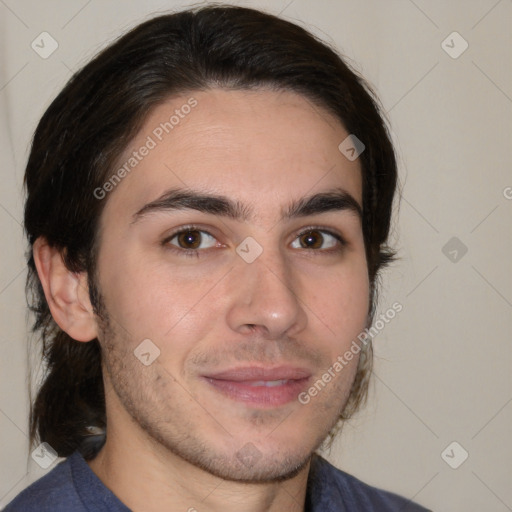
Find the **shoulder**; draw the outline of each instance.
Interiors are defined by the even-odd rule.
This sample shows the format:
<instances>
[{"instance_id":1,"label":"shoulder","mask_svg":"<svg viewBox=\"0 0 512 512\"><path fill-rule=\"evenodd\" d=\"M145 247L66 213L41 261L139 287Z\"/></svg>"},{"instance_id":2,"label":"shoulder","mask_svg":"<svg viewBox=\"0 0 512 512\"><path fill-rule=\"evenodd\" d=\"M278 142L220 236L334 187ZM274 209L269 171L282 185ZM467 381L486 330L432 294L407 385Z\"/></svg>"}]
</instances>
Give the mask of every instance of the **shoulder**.
<instances>
[{"instance_id":1,"label":"shoulder","mask_svg":"<svg viewBox=\"0 0 512 512\"><path fill-rule=\"evenodd\" d=\"M4 512L30 512L34 511L43 512L61 512L80 511L85 510L82 505L74 487L72 478L70 461L69 458L58 464L47 474L33 483L25 489L12 501L4 508Z\"/></svg>"},{"instance_id":2,"label":"shoulder","mask_svg":"<svg viewBox=\"0 0 512 512\"><path fill-rule=\"evenodd\" d=\"M123 504L103 483L95 474L80 453L76 451L69 457L65 461L61 462L46 475L35 482L23 491L5 508L3 512L130 512L130 509Z\"/></svg>"},{"instance_id":3,"label":"shoulder","mask_svg":"<svg viewBox=\"0 0 512 512\"><path fill-rule=\"evenodd\" d=\"M429 512L427 509L399 495L373 487L346 473L333 466L319 455L314 455L311 464L310 476L308 482L308 505L311 512L323 511L327 512L357 510L363 512Z\"/></svg>"}]
</instances>

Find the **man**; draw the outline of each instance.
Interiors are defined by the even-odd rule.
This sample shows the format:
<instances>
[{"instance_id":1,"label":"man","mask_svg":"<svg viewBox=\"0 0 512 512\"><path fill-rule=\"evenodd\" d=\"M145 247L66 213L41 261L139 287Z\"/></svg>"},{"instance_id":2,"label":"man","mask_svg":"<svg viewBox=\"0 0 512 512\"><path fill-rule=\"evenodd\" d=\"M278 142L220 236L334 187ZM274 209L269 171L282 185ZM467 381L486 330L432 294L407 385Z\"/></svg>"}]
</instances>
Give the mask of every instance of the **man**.
<instances>
[{"instance_id":1,"label":"man","mask_svg":"<svg viewBox=\"0 0 512 512\"><path fill-rule=\"evenodd\" d=\"M36 131L26 173L27 198L25 224L31 248L29 281L35 292L36 329L41 329L48 372L31 410L31 441L41 451L69 458L19 495L6 511L335 511L419 511L425 509L393 494L372 488L328 464L314 452L364 400L371 366L371 342L364 334L371 323L378 270L393 257L386 245L396 181L396 162L379 109L362 82L333 51L298 26L252 9L215 6L158 17L135 28L105 50L73 77L45 114Z\"/></svg>"}]
</instances>

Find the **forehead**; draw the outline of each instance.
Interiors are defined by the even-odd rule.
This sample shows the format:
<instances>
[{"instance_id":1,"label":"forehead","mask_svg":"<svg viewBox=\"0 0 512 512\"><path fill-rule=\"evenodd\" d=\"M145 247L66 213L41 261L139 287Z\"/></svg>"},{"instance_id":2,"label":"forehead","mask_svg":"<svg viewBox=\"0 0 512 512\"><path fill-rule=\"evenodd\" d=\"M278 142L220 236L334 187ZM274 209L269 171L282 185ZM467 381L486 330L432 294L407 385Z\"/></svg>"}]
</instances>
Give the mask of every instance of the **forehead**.
<instances>
[{"instance_id":1,"label":"forehead","mask_svg":"<svg viewBox=\"0 0 512 512\"><path fill-rule=\"evenodd\" d=\"M129 216L167 190L174 188L186 188L224 195L251 206L256 215L271 217L280 213L282 205L306 195L342 187L361 204L361 172L358 160L350 161L338 150L339 144L349 135L340 121L302 96L288 91L254 90L214 90L196 91L171 98L153 110L136 136L118 160L111 175L123 175L110 190L104 216L111 210L116 210L116 216Z\"/></svg>"}]
</instances>

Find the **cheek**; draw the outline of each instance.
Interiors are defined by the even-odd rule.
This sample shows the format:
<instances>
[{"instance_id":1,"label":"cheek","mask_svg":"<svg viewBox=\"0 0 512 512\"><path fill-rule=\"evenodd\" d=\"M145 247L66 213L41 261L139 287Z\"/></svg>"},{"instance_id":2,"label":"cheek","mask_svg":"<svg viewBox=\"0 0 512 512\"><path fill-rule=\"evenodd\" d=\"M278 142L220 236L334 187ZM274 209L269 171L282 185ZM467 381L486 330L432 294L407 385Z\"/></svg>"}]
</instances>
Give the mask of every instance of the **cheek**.
<instances>
[{"instance_id":1,"label":"cheek","mask_svg":"<svg viewBox=\"0 0 512 512\"><path fill-rule=\"evenodd\" d=\"M322 283L317 283L314 293L309 294L309 298L306 302L313 316L318 317L335 337L340 344L344 345L351 342L366 326L369 307L369 283L366 267L359 266L345 269L322 280Z\"/></svg>"},{"instance_id":2,"label":"cheek","mask_svg":"<svg viewBox=\"0 0 512 512\"><path fill-rule=\"evenodd\" d=\"M136 255L132 252L130 257L118 258L114 261L104 258L101 278L102 290L108 310L116 323L133 338L135 344L148 337L161 349L171 342L174 350L180 345L188 346L190 340L204 334L212 325L212 320L219 314L215 309L215 302L208 300L208 291L214 287L216 281L211 273L200 273L196 270L185 271L161 262L150 261Z\"/></svg>"}]
</instances>

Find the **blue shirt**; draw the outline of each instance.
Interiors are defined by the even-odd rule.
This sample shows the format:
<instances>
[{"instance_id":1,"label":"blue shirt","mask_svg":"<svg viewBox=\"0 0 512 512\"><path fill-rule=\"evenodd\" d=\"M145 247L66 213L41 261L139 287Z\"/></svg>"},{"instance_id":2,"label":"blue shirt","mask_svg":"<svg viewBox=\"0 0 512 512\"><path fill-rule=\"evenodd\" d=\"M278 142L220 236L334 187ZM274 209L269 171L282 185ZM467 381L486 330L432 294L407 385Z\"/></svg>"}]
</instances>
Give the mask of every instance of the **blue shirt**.
<instances>
[{"instance_id":1,"label":"blue shirt","mask_svg":"<svg viewBox=\"0 0 512 512\"><path fill-rule=\"evenodd\" d=\"M102 482L90 468L78 451L77 451L44 476L25 489L5 508L3 512L132 512ZM320 456L314 454L311 464L306 497L306 512L425 512L428 510L394 494L374 488L343 472L333 466Z\"/></svg>"}]
</instances>

